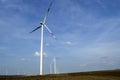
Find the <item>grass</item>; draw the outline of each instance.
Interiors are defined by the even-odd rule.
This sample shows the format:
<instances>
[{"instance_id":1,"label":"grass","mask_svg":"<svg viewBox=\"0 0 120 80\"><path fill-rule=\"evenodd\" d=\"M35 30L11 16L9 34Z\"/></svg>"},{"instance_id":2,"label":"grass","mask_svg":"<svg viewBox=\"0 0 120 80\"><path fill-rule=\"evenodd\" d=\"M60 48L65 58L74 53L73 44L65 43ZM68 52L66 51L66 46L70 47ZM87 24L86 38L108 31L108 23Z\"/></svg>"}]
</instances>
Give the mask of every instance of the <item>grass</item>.
<instances>
[{"instance_id":1,"label":"grass","mask_svg":"<svg viewBox=\"0 0 120 80\"><path fill-rule=\"evenodd\" d=\"M120 70L108 70L104 71L99 71L85 72L70 73L64 74L54 74L46 75L38 76L40 75L31 76L27 76L23 75L22 77L22 75L20 76L11 75L13 76L6 76L2 75L0 76L0 80L120 80Z\"/></svg>"}]
</instances>

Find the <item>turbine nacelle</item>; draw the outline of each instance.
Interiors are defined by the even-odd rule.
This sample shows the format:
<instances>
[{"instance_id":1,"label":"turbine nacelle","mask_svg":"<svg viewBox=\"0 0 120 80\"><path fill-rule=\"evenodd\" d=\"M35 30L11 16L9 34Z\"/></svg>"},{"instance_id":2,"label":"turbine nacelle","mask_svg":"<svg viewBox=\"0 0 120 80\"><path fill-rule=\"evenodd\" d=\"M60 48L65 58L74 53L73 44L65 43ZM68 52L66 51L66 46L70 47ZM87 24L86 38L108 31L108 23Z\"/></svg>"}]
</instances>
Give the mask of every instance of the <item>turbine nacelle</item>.
<instances>
[{"instance_id":1,"label":"turbine nacelle","mask_svg":"<svg viewBox=\"0 0 120 80\"><path fill-rule=\"evenodd\" d=\"M44 23L42 22L39 23L41 24L39 25L44 26Z\"/></svg>"}]
</instances>

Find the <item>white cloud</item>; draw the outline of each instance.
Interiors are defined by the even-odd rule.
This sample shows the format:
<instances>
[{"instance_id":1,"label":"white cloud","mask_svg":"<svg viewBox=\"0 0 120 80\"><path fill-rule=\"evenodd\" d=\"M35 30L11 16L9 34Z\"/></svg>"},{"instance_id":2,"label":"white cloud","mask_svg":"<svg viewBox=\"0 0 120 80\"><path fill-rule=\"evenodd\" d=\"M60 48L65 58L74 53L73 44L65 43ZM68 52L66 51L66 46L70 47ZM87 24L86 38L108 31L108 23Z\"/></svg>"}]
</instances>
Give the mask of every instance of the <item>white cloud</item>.
<instances>
[{"instance_id":1,"label":"white cloud","mask_svg":"<svg viewBox=\"0 0 120 80\"><path fill-rule=\"evenodd\" d=\"M20 61L30 61L30 59L28 58L21 58Z\"/></svg>"},{"instance_id":2,"label":"white cloud","mask_svg":"<svg viewBox=\"0 0 120 80\"><path fill-rule=\"evenodd\" d=\"M27 60L24 58L19 59L22 61L23 61Z\"/></svg>"},{"instance_id":3,"label":"white cloud","mask_svg":"<svg viewBox=\"0 0 120 80\"><path fill-rule=\"evenodd\" d=\"M48 46L51 44L47 43L44 45Z\"/></svg>"},{"instance_id":4,"label":"white cloud","mask_svg":"<svg viewBox=\"0 0 120 80\"><path fill-rule=\"evenodd\" d=\"M102 22L96 23L98 24L93 26L98 26L99 28L97 29L102 28L103 29L101 33L100 32L100 36L99 34L97 39L96 40L96 41L100 41L104 40L109 37L110 37L110 38L115 36L111 36L115 34L117 34L113 32L117 30L115 29L119 26L117 25L120 25L119 21L120 23L120 18L113 18L111 19L107 19L104 21L100 21ZM109 34L113 34L111 35Z\"/></svg>"},{"instance_id":5,"label":"white cloud","mask_svg":"<svg viewBox=\"0 0 120 80\"><path fill-rule=\"evenodd\" d=\"M64 41L63 44L68 45L75 45L76 43L69 41Z\"/></svg>"},{"instance_id":6,"label":"white cloud","mask_svg":"<svg viewBox=\"0 0 120 80\"><path fill-rule=\"evenodd\" d=\"M80 67L87 67L88 66L87 62L86 64L80 64Z\"/></svg>"},{"instance_id":7,"label":"white cloud","mask_svg":"<svg viewBox=\"0 0 120 80\"><path fill-rule=\"evenodd\" d=\"M117 65L115 64L120 62L116 62L110 59L107 60L103 59L105 60L101 59L97 59L99 60L90 60L86 62L80 64L80 67L87 67L100 66L112 66Z\"/></svg>"},{"instance_id":8,"label":"white cloud","mask_svg":"<svg viewBox=\"0 0 120 80\"><path fill-rule=\"evenodd\" d=\"M40 54L37 50L34 54L34 56L38 56L36 57L40 56ZM46 52L44 52L43 55L45 57L47 57L48 56Z\"/></svg>"},{"instance_id":9,"label":"white cloud","mask_svg":"<svg viewBox=\"0 0 120 80\"><path fill-rule=\"evenodd\" d=\"M5 2L9 0L1 0L1 2Z\"/></svg>"},{"instance_id":10,"label":"white cloud","mask_svg":"<svg viewBox=\"0 0 120 80\"><path fill-rule=\"evenodd\" d=\"M101 0L96 0L96 1L102 8L106 10L106 7Z\"/></svg>"},{"instance_id":11,"label":"white cloud","mask_svg":"<svg viewBox=\"0 0 120 80\"><path fill-rule=\"evenodd\" d=\"M34 56L40 56L39 52L36 51L34 54Z\"/></svg>"}]
</instances>

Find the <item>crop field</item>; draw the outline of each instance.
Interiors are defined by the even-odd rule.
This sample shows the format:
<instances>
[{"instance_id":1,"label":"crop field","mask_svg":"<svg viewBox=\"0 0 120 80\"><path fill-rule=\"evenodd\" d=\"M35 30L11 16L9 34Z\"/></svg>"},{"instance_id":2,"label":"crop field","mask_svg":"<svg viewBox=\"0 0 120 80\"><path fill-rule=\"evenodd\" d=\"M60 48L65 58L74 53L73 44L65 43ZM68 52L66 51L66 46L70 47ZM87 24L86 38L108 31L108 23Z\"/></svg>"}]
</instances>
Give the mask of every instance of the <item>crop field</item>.
<instances>
[{"instance_id":1,"label":"crop field","mask_svg":"<svg viewBox=\"0 0 120 80\"><path fill-rule=\"evenodd\" d=\"M105 71L99 71L85 72L70 73L66 74L57 74L43 75L42 76L36 75L33 76L19 75L20 76L16 75L6 76L2 75L0 76L0 80L120 80L120 70L107 70Z\"/></svg>"}]
</instances>

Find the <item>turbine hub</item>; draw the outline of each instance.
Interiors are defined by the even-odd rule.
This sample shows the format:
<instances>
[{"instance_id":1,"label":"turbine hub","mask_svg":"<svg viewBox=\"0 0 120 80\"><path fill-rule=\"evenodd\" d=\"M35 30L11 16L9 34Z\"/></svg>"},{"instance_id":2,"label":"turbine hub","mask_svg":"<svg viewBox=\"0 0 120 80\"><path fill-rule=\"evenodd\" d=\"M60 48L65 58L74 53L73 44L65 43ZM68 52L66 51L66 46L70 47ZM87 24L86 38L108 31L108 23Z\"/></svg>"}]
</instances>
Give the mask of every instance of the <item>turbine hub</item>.
<instances>
[{"instance_id":1,"label":"turbine hub","mask_svg":"<svg viewBox=\"0 0 120 80\"><path fill-rule=\"evenodd\" d=\"M44 25L44 23L42 22L39 23L42 25Z\"/></svg>"}]
</instances>

